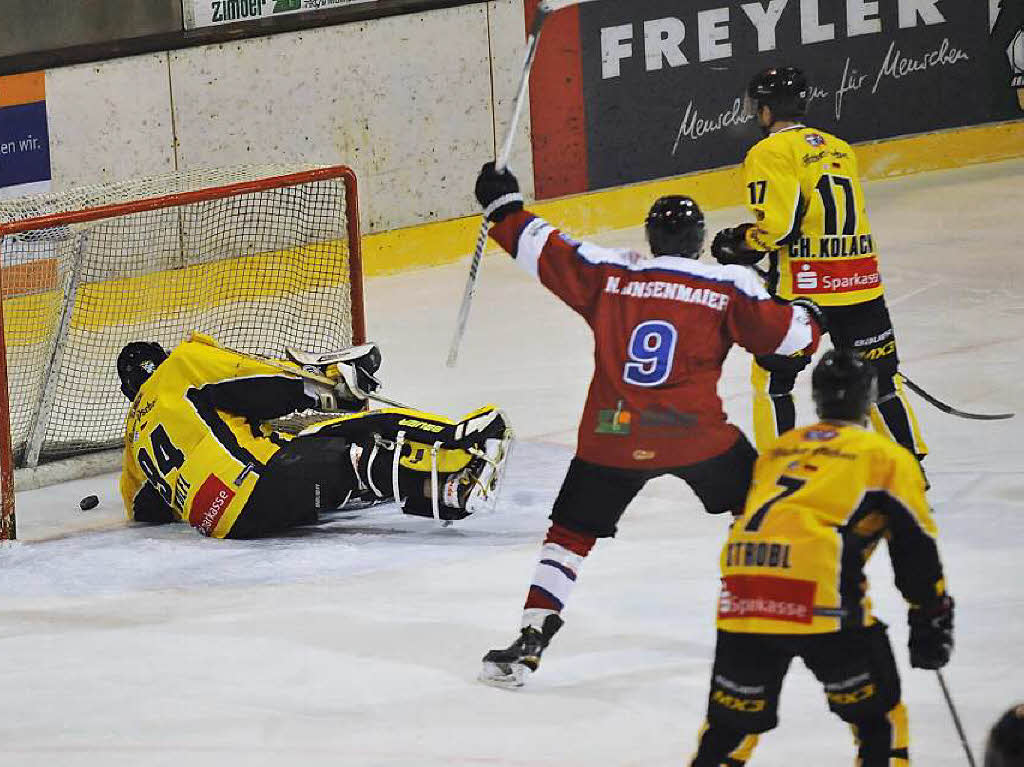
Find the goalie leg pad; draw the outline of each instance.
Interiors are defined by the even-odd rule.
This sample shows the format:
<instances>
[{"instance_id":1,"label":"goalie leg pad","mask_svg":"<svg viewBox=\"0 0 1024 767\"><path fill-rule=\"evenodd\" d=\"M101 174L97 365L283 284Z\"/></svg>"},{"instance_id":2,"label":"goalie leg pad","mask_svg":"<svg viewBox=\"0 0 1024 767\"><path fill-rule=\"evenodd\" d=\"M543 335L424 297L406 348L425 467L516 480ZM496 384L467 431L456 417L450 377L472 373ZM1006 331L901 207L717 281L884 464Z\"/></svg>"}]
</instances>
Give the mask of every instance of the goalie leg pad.
<instances>
[{"instance_id":1,"label":"goalie leg pad","mask_svg":"<svg viewBox=\"0 0 1024 767\"><path fill-rule=\"evenodd\" d=\"M486 439L482 448L471 448L470 452L474 455L474 460L468 469L476 472L471 488L466 499L465 506L470 513L481 511L491 511L495 509L504 477L507 461L511 453L513 441L513 432L506 427L501 435Z\"/></svg>"}]
</instances>

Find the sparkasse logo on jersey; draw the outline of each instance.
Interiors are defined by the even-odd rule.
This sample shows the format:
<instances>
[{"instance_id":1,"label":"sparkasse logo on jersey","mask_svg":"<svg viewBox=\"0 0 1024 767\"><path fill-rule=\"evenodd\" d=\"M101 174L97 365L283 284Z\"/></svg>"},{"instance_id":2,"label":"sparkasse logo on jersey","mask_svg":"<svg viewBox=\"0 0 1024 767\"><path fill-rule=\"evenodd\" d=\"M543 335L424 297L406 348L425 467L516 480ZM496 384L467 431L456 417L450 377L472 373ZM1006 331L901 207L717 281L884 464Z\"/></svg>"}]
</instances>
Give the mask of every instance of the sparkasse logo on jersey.
<instances>
[{"instance_id":1,"label":"sparkasse logo on jersey","mask_svg":"<svg viewBox=\"0 0 1024 767\"><path fill-rule=\"evenodd\" d=\"M209 536L214 532L223 515L236 493L216 476L211 473L200 487L193 499L189 516L189 523L205 535Z\"/></svg>"}]
</instances>

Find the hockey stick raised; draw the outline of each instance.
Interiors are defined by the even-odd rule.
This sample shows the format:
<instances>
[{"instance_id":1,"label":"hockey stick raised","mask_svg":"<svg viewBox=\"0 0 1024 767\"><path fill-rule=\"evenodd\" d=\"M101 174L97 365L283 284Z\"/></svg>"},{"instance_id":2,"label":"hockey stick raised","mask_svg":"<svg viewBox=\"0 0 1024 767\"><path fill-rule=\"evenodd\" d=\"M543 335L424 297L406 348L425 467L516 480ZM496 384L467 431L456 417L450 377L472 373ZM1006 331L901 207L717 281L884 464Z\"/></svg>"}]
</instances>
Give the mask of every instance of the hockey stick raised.
<instances>
[{"instance_id":1,"label":"hockey stick raised","mask_svg":"<svg viewBox=\"0 0 1024 767\"><path fill-rule=\"evenodd\" d=\"M530 72L534 61L541 31L548 16L555 11L594 0L544 0L537 7L530 32L527 39L523 65L511 118L499 153L495 160L495 168L499 173L507 167L515 134L521 115ZM488 233L488 220L485 215L482 219L464 291L456 321L456 325L446 363L449 368L455 366L461 344L465 331L476 284L478 272Z\"/></svg>"},{"instance_id":2,"label":"hockey stick raised","mask_svg":"<svg viewBox=\"0 0 1024 767\"><path fill-rule=\"evenodd\" d=\"M944 696L965 753L970 767L976 767L974 757L966 737L963 727L941 670L937 669L935 671Z\"/></svg>"},{"instance_id":3,"label":"hockey stick raised","mask_svg":"<svg viewBox=\"0 0 1024 767\"><path fill-rule=\"evenodd\" d=\"M928 402L943 412L965 419L980 420L1003 420L1013 418L1016 413L1003 413L987 414L973 413L961 410L951 406L939 400L908 378L901 371L900 375L907 386L909 388Z\"/></svg>"}]
</instances>

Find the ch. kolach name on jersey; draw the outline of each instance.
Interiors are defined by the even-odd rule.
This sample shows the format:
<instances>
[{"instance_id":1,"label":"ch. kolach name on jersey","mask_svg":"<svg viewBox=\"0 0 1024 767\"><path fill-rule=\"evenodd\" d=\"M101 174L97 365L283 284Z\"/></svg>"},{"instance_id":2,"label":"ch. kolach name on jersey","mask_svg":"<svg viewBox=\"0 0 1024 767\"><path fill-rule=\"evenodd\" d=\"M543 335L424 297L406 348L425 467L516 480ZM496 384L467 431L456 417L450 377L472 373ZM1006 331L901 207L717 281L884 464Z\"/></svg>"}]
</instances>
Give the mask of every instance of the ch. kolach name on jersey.
<instances>
[{"instance_id":1,"label":"ch. kolach name on jersey","mask_svg":"<svg viewBox=\"0 0 1024 767\"><path fill-rule=\"evenodd\" d=\"M848 235L825 236L814 238L802 236L788 246L790 258L836 258L868 255L875 253L872 235L868 234Z\"/></svg>"}]
</instances>

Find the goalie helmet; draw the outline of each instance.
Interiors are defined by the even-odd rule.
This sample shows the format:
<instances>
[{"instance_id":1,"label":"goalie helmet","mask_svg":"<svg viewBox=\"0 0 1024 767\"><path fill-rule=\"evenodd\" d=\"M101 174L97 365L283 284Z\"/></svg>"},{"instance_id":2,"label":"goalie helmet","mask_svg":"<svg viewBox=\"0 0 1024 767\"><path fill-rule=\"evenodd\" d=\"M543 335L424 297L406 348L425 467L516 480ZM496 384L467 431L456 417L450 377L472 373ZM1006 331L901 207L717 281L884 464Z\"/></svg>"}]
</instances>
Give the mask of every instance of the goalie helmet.
<instances>
[{"instance_id":1,"label":"goalie helmet","mask_svg":"<svg viewBox=\"0 0 1024 767\"><path fill-rule=\"evenodd\" d=\"M658 198L652 206L645 220L646 237L653 256L676 255L688 258L699 258L704 245L706 230L703 212L692 198L679 195L671 195Z\"/></svg>"},{"instance_id":2,"label":"goalie helmet","mask_svg":"<svg viewBox=\"0 0 1024 767\"><path fill-rule=\"evenodd\" d=\"M156 369L169 356L159 343L138 341L127 344L120 352L117 359L117 370L121 383L121 392L131 401L135 400L140 388Z\"/></svg>"},{"instance_id":3,"label":"goalie helmet","mask_svg":"<svg viewBox=\"0 0 1024 767\"><path fill-rule=\"evenodd\" d=\"M861 423L866 417L869 409L877 397L877 382L874 368L848 349L828 350L812 372L812 393L818 416L824 420L835 420Z\"/></svg>"},{"instance_id":4,"label":"goalie helmet","mask_svg":"<svg viewBox=\"0 0 1024 767\"><path fill-rule=\"evenodd\" d=\"M761 107L767 106L771 109L773 121L803 118L806 114L809 95L809 85L806 76L800 69L793 67L780 67L767 69L757 74L749 84L746 95L747 113L755 116Z\"/></svg>"}]
</instances>

